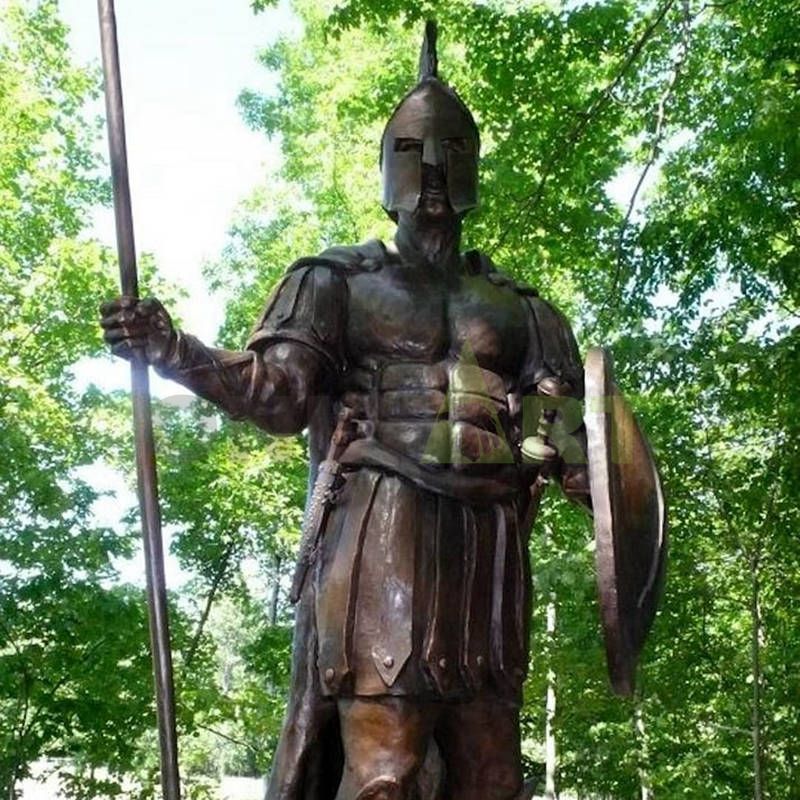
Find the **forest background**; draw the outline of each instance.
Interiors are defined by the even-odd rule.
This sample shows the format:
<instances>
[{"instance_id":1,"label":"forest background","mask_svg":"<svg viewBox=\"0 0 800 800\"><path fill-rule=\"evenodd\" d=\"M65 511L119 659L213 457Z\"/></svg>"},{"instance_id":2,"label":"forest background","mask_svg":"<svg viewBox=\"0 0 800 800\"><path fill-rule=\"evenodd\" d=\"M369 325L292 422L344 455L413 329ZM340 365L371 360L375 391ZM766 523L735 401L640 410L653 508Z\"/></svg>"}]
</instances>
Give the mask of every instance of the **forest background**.
<instances>
[{"instance_id":1,"label":"forest background","mask_svg":"<svg viewBox=\"0 0 800 800\"><path fill-rule=\"evenodd\" d=\"M204 270L209 288L226 309L218 343L239 348L275 282L292 261L330 245L391 234L378 200L377 146L387 115L413 82L422 20L435 14L441 26L441 70L473 110L482 133L482 207L467 226L467 245L480 247L515 278L535 286L575 321L582 348L600 342L613 352L618 376L658 454L670 506L671 544L667 589L631 702L613 698L607 684L595 594L590 523L553 493L533 533L531 548L536 589L531 668L523 716L526 765L537 776L556 744L558 788L587 798L800 798L800 664L798 511L800 504L799 391L800 8L795 0L602 0L587 2L292 0L297 29L259 54L277 87L266 95L243 87L239 101L244 123L281 145L281 164L255 182L231 223L228 244ZM97 520L96 465L133 477L128 396L76 381L76 365L106 357L96 321L99 302L116 294L115 254L87 234L92 211L109 201L100 124L87 109L100 90L99 71L76 66L54 0L8 0L0 6L0 787L11 800L35 761L48 758L69 797L151 796L157 769L143 590L120 577L119 564L138 550L136 520L123 493L115 525ZM305 489L304 439L272 439L199 403L157 407L163 509L174 557L188 578L172 596L182 767L189 797L211 796L220 774L260 775L268 770L284 707L291 627L287 590ZM150 289L168 302L178 294L146 255L141 259ZM631 191L621 204L610 190L622 175ZM252 14L272 14L272 3L253 0Z\"/></svg>"}]
</instances>

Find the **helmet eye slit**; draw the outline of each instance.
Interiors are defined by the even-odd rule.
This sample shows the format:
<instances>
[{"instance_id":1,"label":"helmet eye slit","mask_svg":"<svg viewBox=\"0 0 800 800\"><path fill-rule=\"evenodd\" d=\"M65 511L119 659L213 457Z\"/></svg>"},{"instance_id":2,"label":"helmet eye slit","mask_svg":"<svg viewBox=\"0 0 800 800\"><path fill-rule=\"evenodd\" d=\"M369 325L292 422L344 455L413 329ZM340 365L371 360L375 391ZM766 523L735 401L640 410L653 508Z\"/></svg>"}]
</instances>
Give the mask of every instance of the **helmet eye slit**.
<instances>
[{"instance_id":1,"label":"helmet eye slit","mask_svg":"<svg viewBox=\"0 0 800 800\"><path fill-rule=\"evenodd\" d=\"M464 153L471 152L470 143L468 139L461 137L452 137L450 138L444 138L441 140L444 148L453 152L460 153Z\"/></svg>"},{"instance_id":2,"label":"helmet eye slit","mask_svg":"<svg viewBox=\"0 0 800 800\"><path fill-rule=\"evenodd\" d=\"M394 147L395 152L417 152L422 153L423 147L423 143L421 140L412 138L395 138Z\"/></svg>"}]
</instances>

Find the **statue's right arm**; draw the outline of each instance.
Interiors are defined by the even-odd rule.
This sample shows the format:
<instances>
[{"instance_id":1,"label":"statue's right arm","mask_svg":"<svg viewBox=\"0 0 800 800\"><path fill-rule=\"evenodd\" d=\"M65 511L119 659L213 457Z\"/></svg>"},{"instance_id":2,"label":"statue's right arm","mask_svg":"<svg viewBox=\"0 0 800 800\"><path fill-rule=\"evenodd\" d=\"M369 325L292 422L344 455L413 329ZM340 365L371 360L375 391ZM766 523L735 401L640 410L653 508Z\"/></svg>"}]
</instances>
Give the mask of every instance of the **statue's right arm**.
<instances>
[{"instance_id":1,"label":"statue's right arm","mask_svg":"<svg viewBox=\"0 0 800 800\"><path fill-rule=\"evenodd\" d=\"M230 351L206 346L195 337L175 329L167 312L157 300L122 298L103 305L101 312L106 341L116 355L131 359L138 349L159 374L176 381L216 405L235 419L249 419L272 433L283 434L298 432L305 427L314 397L334 390L339 369L338 342L341 332L338 322L342 309L341 299L334 296L340 287L330 276L308 269L290 273L275 292L244 350Z\"/></svg>"}]
</instances>

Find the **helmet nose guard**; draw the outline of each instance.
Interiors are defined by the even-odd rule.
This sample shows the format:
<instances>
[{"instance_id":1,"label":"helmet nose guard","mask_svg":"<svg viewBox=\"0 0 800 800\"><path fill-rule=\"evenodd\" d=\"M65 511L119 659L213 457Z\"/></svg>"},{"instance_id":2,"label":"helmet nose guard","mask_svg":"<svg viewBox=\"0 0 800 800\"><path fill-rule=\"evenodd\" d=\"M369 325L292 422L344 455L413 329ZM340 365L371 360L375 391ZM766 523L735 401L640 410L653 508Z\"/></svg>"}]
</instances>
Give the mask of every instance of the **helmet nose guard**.
<instances>
[{"instance_id":1,"label":"helmet nose guard","mask_svg":"<svg viewBox=\"0 0 800 800\"><path fill-rule=\"evenodd\" d=\"M422 163L434 166L439 166L445 163L444 150L441 141L434 136L428 136L423 140L422 149Z\"/></svg>"},{"instance_id":2,"label":"helmet nose guard","mask_svg":"<svg viewBox=\"0 0 800 800\"><path fill-rule=\"evenodd\" d=\"M418 206L422 189L422 163L444 167L448 199L455 213L464 213L478 204L478 171L479 137L477 127L469 110L454 90L439 79L436 48L437 30L435 22L428 21L421 51L418 83L396 107L385 128L381 145L381 167L383 182L383 208L395 219L399 210L414 211Z\"/></svg>"}]
</instances>

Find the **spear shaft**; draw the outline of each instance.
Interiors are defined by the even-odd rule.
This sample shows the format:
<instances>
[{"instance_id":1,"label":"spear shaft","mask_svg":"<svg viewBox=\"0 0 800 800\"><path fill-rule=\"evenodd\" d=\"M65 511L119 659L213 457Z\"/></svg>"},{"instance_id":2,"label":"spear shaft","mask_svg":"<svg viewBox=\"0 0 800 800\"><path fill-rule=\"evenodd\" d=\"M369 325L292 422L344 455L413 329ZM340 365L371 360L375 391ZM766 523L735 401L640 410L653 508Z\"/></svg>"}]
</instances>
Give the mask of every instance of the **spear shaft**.
<instances>
[{"instance_id":1,"label":"spear shaft","mask_svg":"<svg viewBox=\"0 0 800 800\"><path fill-rule=\"evenodd\" d=\"M161 524L150 398L148 365L140 351L131 363L132 398L138 490L146 570L151 651L153 665L160 750L161 781L164 800L180 800L180 792L174 690ZM98 0L108 133L121 287L123 295L138 298L138 281L128 169L122 92L114 4L114 0Z\"/></svg>"}]
</instances>

